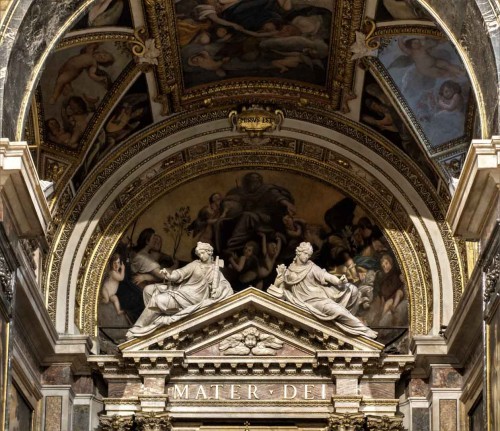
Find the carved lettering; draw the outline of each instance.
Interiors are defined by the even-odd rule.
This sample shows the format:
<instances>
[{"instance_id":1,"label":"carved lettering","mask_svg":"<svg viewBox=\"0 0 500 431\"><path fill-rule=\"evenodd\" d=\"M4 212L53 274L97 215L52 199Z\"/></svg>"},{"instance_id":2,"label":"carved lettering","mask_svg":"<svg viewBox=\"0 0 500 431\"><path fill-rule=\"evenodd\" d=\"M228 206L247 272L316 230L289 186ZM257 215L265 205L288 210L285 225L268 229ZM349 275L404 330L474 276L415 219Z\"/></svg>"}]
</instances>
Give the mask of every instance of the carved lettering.
<instances>
[{"instance_id":1,"label":"carved lettering","mask_svg":"<svg viewBox=\"0 0 500 431\"><path fill-rule=\"evenodd\" d=\"M234 384L230 385L230 399L241 399L238 392L239 388L241 388L241 385L232 385Z\"/></svg>"},{"instance_id":2,"label":"carved lettering","mask_svg":"<svg viewBox=\"0 0 500 431\"><path fill-rule=\"evenodd\" d=\"M260 399L257 395L257 386L252 384L249 384L248 389L248 400L250 400L252 399L252 395L255 399Z\"/></svg>"},{"instance_id":3,"label":"carved lettering","mask_svg":"<svg viewBox=\"0 0 500 431\"><path fill-rule=\"evenodd\" d=\"M297 388L293 385L285 384L284 387L284 399L293 399L296 397L297 393ZM293 391L292 394L294 395L289 396L289 392L288 394L289 389L290 387Z\"/></svg>"},{"instance_id":4,"label":"carved lettering","mask_svg":"<svg viewBox=\"0 0 500 431\"><path fill-rule=\"evenodd\" d=\"M314 399L314 395L312 393L313 390L315 385L311 385L305 384L304 387L304 399L306 400L310 400Z\"/></svg>"},{"instance_id":5,"label":"carved lettering","mask_svg":"<svg viewBox=\"0 0 500 431\"><path fill-rule=\"evenodd\" d=\"M224 385L218 384L214 385L211 385L210 388L214 388L215 390L214 398L215 400L219 400L219 389L224 387Z\"/></svg>"},{"instance_id":6,"label":"carved lettering","mask_svg":"<svg viewBox=\"0 0 500 431\"><path fill-rule=\"evenodd\" d=\"M167 389L168 393L172 394L172 400L246 400L250 401L257 400L273 399L292 400L326 400L328 395L332 393L332 387L328 384L285 384L271 383L239 384L235 383L227 384L210 384L174 384Z\"/></svg>"},{"instance_id":7,"label":"carved lettering","mask_svg":"<svg viewBox=\"0 0 500 431\"><path fill-rule=\"evenodd\" d=\"M188 399L189 397L189 385L184 385L182 392L179 388L177 384L175 385L174 386L174 394L173 398L175 399L179 399L183 398L183 394L185 394L184 399Z\"/></svg>"},{"instance_id":8,"label":"carved lettering","mask_svg":"<svg viewBox=\"0 0 500 431\"><path fill-rule=\"evenodd\" d=\"M203 385L199 385L199 386L195 399L199 399L200 396L204 397L203 398L203 399L207 399L207 396L204 388Z\"/></svg>"}]
</instances>

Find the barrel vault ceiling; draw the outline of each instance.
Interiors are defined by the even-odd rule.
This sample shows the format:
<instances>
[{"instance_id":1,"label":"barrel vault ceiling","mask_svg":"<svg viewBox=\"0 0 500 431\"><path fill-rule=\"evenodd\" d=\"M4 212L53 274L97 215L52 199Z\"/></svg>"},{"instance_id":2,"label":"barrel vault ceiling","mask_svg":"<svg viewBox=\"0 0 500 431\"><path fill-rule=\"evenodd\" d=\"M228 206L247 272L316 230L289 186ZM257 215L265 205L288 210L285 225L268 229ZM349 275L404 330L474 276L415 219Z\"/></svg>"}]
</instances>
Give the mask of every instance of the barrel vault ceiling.
<instances>
[{"instance_id":1,"label":"barrel vault ceiling","mask_svg":"<svg viewBox=\"0 0 500 431\"><path fill-rule=\"evenodd\" d=\"M224 0L98 0L72 27L48 59L34 96L26 132L41 178L55 183L54 206L63 189L76 194L85 180L104 158L120 153L120 149L133 135L153 133L164 123L180 118L199 117L211 111L214 119L227 117L231 111L255 105L283 112L285 125L290 112L313 112L340 117L371 129L392 146L396 155L413 160L442 197L459 175L476 118L473 91L460 55L424 10L414 0ZM270 138L265 136L249 138L253 145Z\"/></svg>"}]
</instances>

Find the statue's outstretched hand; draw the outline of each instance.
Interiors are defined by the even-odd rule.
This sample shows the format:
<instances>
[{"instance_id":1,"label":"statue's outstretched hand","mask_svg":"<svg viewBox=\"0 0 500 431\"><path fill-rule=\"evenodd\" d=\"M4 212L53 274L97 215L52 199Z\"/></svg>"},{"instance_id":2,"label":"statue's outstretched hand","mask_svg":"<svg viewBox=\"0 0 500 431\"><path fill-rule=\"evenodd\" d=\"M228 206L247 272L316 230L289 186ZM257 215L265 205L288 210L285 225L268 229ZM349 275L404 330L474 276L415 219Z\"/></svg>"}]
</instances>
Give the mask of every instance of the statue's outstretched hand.
<instances>
[{"instance_id":1,"label":"statue's outstretched hand","mask_svg":"<svg viewBox=\"0 0 500 431\"><path fill-rule=\"evenodd\" d=\"M162 268L161 270L160 268L160 273L163 275L164 279L164 280L169 281L171 280L170 275L170 271L166 268Z\"/></svg>"},{"instance_id":2,"label":"statue's outstretched hand","mask_svg":"<svg viewBox=\"0 0 500 431\"><path fill-rule=\"evenodd\" d=\"M279 264L276 269L278 277L279 276L283 276L285 272L286 268L287 267L283 264Z\"/></svg>"}]
</instances>

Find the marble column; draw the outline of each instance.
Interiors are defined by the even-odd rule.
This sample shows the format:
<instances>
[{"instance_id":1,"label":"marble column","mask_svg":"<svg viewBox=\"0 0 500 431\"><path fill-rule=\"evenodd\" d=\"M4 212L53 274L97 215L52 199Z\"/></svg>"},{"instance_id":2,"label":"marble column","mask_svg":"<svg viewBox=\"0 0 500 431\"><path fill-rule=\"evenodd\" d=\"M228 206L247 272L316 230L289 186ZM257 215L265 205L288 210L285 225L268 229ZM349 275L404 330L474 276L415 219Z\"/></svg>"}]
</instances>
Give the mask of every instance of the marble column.
<instances>
[{"instance_id":1,"label":"marble column","mask_svg":"<svg viewBox=\"0 0 500 431\"><path fill-rule=\"evenodd\" d=\"M430 431L430 419L429 402L427 398L429 391L428 381L425 379L417 377L412 377L408 382L404 394L400 397L399 410L404 416L403 421L403 425L406 429L424 431Z\"/></svg>"},{"instance_id":2,"label":"marble column","mask_svg":"<svg viewBox=\"0 0 500 431\"><path fill-rule=\"evenodd\" d=\"M103 403L101 397L97 395L98 391L96 389L93 381L90 376L79 376L73 386L75 393L73 408L73 431L93 431L98 427L99 423L98 413L103 410Z\"/></svg>"}]
</instances>

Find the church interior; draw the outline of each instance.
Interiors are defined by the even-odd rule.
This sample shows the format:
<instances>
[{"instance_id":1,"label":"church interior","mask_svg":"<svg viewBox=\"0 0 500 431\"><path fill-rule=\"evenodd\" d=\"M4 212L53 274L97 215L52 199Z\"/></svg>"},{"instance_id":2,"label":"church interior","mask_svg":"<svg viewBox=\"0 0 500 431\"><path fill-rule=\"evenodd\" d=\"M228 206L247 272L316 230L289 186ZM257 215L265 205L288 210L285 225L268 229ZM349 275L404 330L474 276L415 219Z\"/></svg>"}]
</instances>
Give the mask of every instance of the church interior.
<instances>
[{"instance_id":1,"label":"church interior","mask_svg":"<svg viewBox=\"0 0 500 431\"><path fill-rule=\"evenodd\" d=\"M0 15L0 430L21 431L500 431L500 2L496 0L113 0L1 0Z\"/></svg>"}]
</instances>

